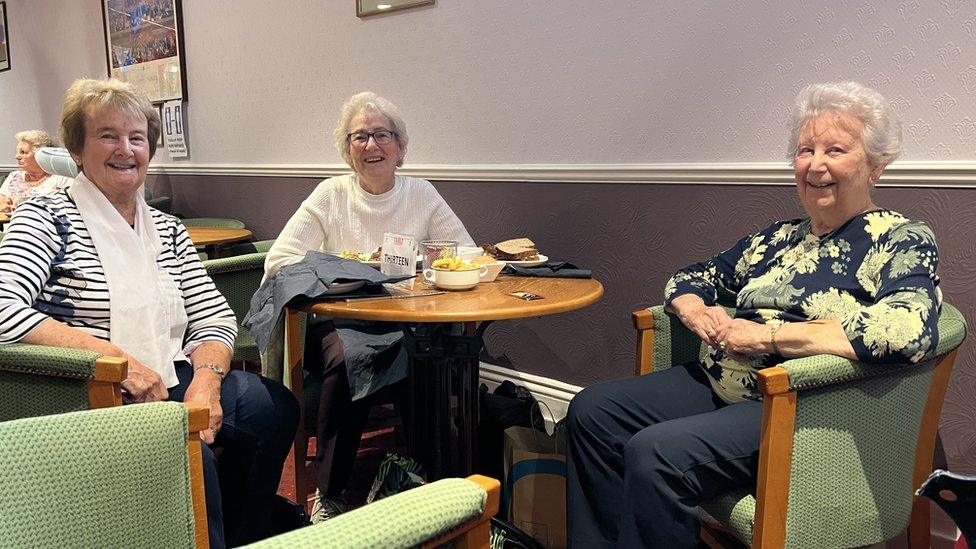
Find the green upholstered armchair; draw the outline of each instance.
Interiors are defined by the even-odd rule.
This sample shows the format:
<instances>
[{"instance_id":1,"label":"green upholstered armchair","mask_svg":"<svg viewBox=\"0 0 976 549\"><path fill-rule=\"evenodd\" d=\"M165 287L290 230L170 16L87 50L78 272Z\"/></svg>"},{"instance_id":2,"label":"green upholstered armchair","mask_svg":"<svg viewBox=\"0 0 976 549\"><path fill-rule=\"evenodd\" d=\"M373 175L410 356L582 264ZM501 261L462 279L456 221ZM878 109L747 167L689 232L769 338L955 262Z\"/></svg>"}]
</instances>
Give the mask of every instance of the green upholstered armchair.
<instances>
[{"instance_id":1,"label":"green upholstered armchair","mask_svg":"<svg viewBox=\"0 0 976 549\"><path fill-rule=\"evenodd\" d=\"M247 546L253 549L292 549L330 547L349 549L436 547L446 544L458 548L485 548L489 546L490 518L498 512L500 484L497 480L479 475L474 475L465 479L451 478L441 480L391 496L319 524L287 533Z\"/></svg>"},{"instance_id":2,"label":"green upholstered armchair","mask_svg":"<svg viewBox=\"0 0 976 549\"><path fill-rule=\"evenodd\" d=\"M105 356L91 351L24 344L1 344L0 349L0 421L82 410L122 405L121 384L127 374L127 361L121 358Z\"/></svg>"},{"instance_id":3,"label":"green upholstered armchair","mask_svg":"<svg viewBox=\"0 0 976 549\"><path fill-rule=\"evenodd\" d=\"M0 504L0 547L152 547L187 548L208 546L199 430L208 427L207 407L167 402L152 403L23 419L0 423ZM496 479L474 476L464 479L444 479L376 502L321 524L288 533L249 546L256 548L344 547L350 548L435 546L452 541L458 547L488 547L490 517L498 512L500 484ZM50 505L49 494L62 494L62 504Z\"/></svg>"},{"instance_id":4,"label":"green upholstered armchair","mask_svg":"<svg viewBox=\"0 0 976 549\"><path fill-rule=\"evenodd\" d=\"M241 255L251 253L264 252L268 252L274 243L275 239L272 239L228 245L223 248L223 253L227 256Z\"/></svg>"},{"instance_id":5,"label":"green upholstered armchair","mask_svg":"<svg viewBox=\"0 0 976 549\"><path fill-rule=\"evenodd\" d=\"M171 213L172 205L172 201L171 197L163 196L152 197L147 190L146 195L146 201L148 205L158 210L168 214Z\"/></svg>"},{"instance_id":6,"label":"green upholstered armchair","mask_svg":"<svg viewBox=\"0 0 976 549\"><path fill-rule=\"evenodd\" d=\"M158 402L21 419L0 423L0 506L3 518L0 522L0 547L151 547L188 548L208 546L199 431L208 427L209 413L205 406ZM52 496L59 502L52 505Z\"/></svg>"},{"instance_id":7,"label":"green upholstered armchair","mask_svg":"<svg viewBox=\"0 0 976 549\"><path fill-rule=\"evenodd\" d=\"M264 271L265 252L260 252L224 258L207 260L203 263L209 275L234 312L238 323L238 334L234 344L233 360L260 363L260 358L255 341L248 330L240 324L250 307L251 298L260 286Z\"/></svg>"},{"instance_id":8,"label":"green upholstered armchair","mask_svg":"<svg viewBox=\"0 0 976 549\"><path fill-rule=\"evenodd\" d=\"M791 360L759 372L758 384L764 398L757 487L753 489L734 491L701 505L704 512L702 539L713 547L746 543L756 547L848 547L869 545L895 537L908 527L911 547L929 547L929 512L927 499L913 495L932 470L933 451L941 408L956 352L965 337L966 323L957 309L944 302L939 320L939 340L935 358L919 365L867 365L827 354ZM675 317L658 306L632 313L638 333L637 376L695 360L705 352L705 345ZM714 519L722 529L708 526Z\"/></svg>"}]
</instances>

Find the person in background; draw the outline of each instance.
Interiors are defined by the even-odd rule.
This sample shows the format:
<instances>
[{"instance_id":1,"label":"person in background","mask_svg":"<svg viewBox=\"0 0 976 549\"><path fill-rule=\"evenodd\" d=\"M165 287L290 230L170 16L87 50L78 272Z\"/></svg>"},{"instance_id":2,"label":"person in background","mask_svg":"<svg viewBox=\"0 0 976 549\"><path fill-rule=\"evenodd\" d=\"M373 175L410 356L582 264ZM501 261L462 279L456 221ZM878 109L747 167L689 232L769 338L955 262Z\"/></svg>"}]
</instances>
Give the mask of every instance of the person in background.
<instances>
[{"instance_id":1,"label":"person in background","mask_svg":"<svg viewBox=\"0 0 976 549\"><path fill-rule=\"evenodd\" d=\"M756 485L762 407L756 383L758 370L792 358L828 353L864 363L919 363L932 354L938 342L937 326L941 297L936 270L939 258L935 238L927 225L876 205L871 194L874 184L902 149L901 124L879 93L853 82L811 85L800 92L795 107L788 150L795 173L796 190L808 217L776 222L709 259L680 269L665 286L665 306L711 348L703 359L650 374L594 385L576 394L569 407L567 487L569 538L574 547L696 547L699 529L698 504L736 488ZM719 299L735 301L734 319L718 303Z\"/></svg>"},{"instance_id":2,"label":"person in background","mask_svg":"<svg viewBox=\"0 0 976 549\"><path fill-rule=\"evenodd\" d=\"M369 91L354 95L343 106L334 134L337 148L354 173L323 180L289 220L267 255L264 279L272 277L284 266L301 261L309 250L337 252L350 251L369 253L382 245L384 232L414 235L418 242L429 239L455 240L462 245L474 245L462 223L429 181L395 174L404 159L409 141L406 125L398 109L391 102ZM317 523L341 513L345 507L343 493L348 483L370 406L405 395L406 359L398 325L335 320L311 326L305 345L316 360L306 360L308 370L320 370L324 378L316 427L317 447L315 461L317 490L313 504L312 521Z\"/></svg>"},{"instance_id":3,"label":"person in background","mask_svg":"<svg viewBox=\"0 0 976 549\"><path fill-rule=\"evenodd\" d=\"M63 176L47 174L37 163L34 156L36 151L43 147L56 146L56 141L47 133L40 130L29 130L16 133L15 138L17 142L16 159L20 169L10 173L0 185L0 211L10 211L22 201L33 197L57 192L68 185L72 180Z\"/></svg>"},{"instance_id":4,"label":"person in background","mask_svg":"<svg viewBox=\"0 0 976 549\"><path fill-rule=\"evenodd\" d=\"M128 376L121 384L127 404L165 400L201 402L210 408L210 428L201 432L210 547L245 544L273 534L271 511L283 465L295 433L300 410L292 394L280 384L242 371L228 370L237 328L234 314L206 272L180 220L147 206L142 190L160 131L159 114L140 90L116 79L74 81L66 93L61 124L62 140L81 171L64 191L29 200L15 210L0 247L0 344L19 342L89 350L128 359Z\"/></svg>"}]
</instances>

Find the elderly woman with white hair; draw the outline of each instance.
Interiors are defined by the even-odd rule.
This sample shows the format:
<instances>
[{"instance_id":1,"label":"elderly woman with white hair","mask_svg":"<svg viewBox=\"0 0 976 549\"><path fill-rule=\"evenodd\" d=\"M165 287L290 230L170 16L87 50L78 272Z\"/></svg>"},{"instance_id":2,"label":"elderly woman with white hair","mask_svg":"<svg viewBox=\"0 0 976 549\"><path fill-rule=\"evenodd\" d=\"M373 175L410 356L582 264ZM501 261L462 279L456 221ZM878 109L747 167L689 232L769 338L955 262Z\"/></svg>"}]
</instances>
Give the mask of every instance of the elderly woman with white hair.
<instances>
[{"instance_id":1,"label":"elderly woman with white hair","mask_svg":"<svg viewBox=\"0 0 976 549\"><path fill-rule=\"evenodd\" d=\"M756 385L756 371L790 358L832 353L856 361L883 363L918 363L934 352L938 339L937 320L941 297L937 274L938 252L932 231L923 223L875 205L871 190L883 171L901 152L901 125L880 93L847 81L809 86L799 94L792 122L789 150L798 195L808 217L775 223L709 259L680 269L665 286L666 306L712 349L702 360L640 377L613 381L586 388L572 400L568 415L568 505L569 537L573 546L695 547L699 525L696 505L732 489L755 484L762 408ZM718 301L734 301L737 312L732 319Z\"/></svg>"},{"instance_id":2,"label":"elderly woman with white hair","mask_svg":"<svg viewBox=\"0 0 976 549\"><path fill-rule=\"evenodd\" d=\"M299 207L268 252L264 278L272 277L283 266L301 261L309 250L370 252L381 245L386 232L414 235L418 241L430 239L458 241L462 246L474 243L459 219L429 181L395 174L402 165L409 140L406 125L396 105L369 91L352 96L343 106L334 134L336 147L354 173L324 180ZM344 511L343 492L349 480L370 405L405 396L406 358L397 324L333 320L312 326L306 339L306 369L322 371L323 381L316 431L317 447L315 462L317 491L312 512L312 522L321 522ZM353 340L361 345L367 339L374 356L349 355Z\"/></svg>"},{"instance_id":3,"label":"elderly woman with white hair","mask_svg":"<svg viewBox=\"0 0 976 549\"><path fill-rule=\"evenodd\" d=\"M47 174L35 160L35 154L38 148L56 146L56 140L46 132L39 130L27 130L15 134L17 145L15 156L20 169L9 173L0 186L0 211L10 211L23 200L56 192L67 186L71 180L63 176Z\"/></svg>"}]
</instances>

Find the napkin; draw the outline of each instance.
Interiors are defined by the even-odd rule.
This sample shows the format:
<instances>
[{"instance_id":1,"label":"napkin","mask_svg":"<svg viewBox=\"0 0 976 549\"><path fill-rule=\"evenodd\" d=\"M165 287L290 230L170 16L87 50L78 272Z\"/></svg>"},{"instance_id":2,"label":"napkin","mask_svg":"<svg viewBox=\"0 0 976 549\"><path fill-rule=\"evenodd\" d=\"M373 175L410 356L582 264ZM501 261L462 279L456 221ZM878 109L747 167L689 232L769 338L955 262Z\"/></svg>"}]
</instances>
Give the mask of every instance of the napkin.
<instances>
[{"instance_id":1,"label":"napkin","mask_svg":"<svg viewBox=\"0 0 976 549\"><path fill-rule=\"evenodd\" d=\"M502 270L501 274L518 276L539 277L582 278L592 278L592 271L588 269L582 269L570 263L562 261L549 261L545 263L534 267L525 267L509 264Z\"/></svg>"}]
</instances>

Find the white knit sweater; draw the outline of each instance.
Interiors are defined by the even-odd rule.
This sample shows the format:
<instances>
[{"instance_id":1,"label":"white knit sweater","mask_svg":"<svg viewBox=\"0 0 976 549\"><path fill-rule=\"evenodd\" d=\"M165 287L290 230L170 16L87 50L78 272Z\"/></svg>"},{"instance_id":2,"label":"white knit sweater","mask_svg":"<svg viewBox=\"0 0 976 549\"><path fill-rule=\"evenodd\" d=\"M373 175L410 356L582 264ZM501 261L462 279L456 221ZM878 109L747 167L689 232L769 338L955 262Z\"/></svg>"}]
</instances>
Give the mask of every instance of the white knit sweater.
<instances>
[{"instance_id":1,"label":"white knit sweater","mask_svg":"<svg viewBox=\"0 0 976 549\"><path fill-rule=\"evenodd\" d=\"M371 252L382 244L384 232L414 235L417 240L440 239L456 240L461 245L474 245L473 241L461 222L430 182L420 179L396 175L393 189L380 195L369 194L360 187L354 174L323 180L290 219L268 253L265 265L265 278L272 276L283 266L301 261L309 250L328 252L344 251Z\"/></svg>"}]
</instances>

